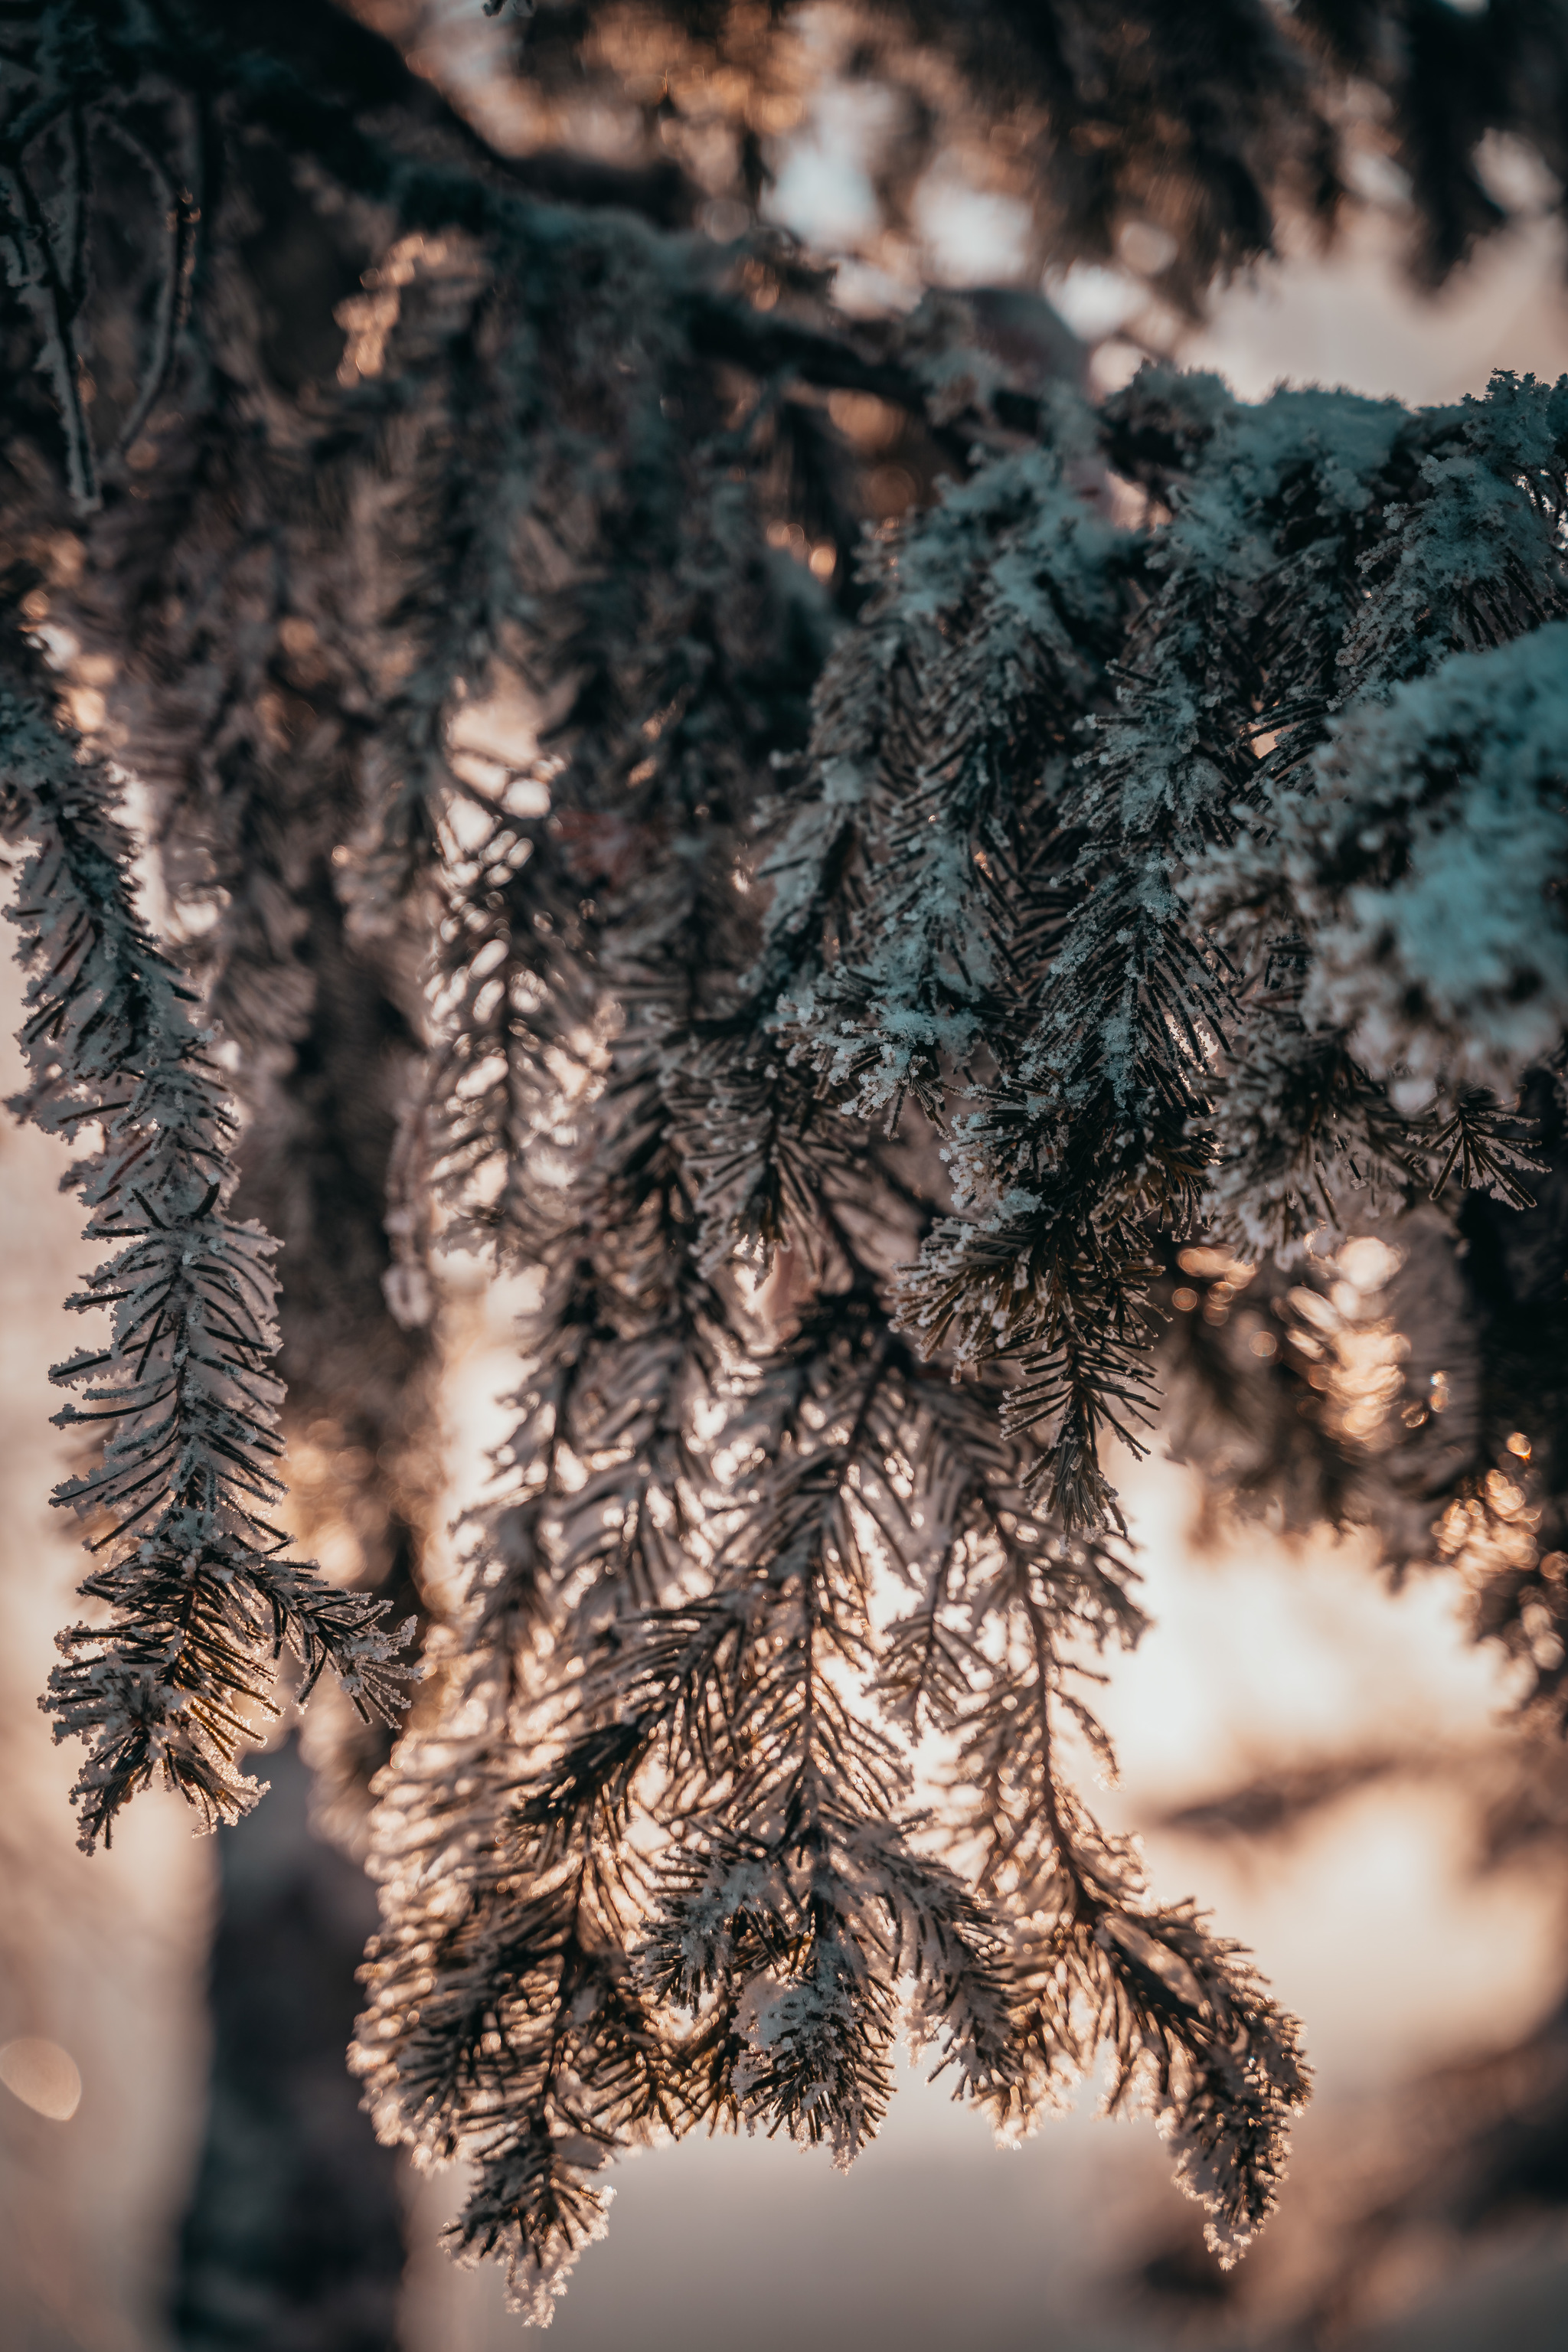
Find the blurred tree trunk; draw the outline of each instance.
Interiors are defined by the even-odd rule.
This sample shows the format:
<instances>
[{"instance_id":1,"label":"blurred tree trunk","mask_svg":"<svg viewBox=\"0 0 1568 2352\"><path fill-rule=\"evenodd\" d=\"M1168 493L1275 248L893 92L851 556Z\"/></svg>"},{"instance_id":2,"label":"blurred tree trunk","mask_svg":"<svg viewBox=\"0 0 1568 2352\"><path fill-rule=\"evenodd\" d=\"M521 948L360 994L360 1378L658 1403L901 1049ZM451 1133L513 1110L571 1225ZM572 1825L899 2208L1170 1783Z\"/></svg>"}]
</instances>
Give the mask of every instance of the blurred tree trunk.
<instances>
[{"instance_id":1,"label":"blurred tree trunk","mask_svg":"<svg viewBox=\"0 0 1568 2352\"><path fill-rule=\"evenodd\" d=\"M197 2352L392 2352L403 2260L399 2158L377 2144L343 2061L356 2006L355 1968L374 1919L374 1896L358 1864L310 1832L308 1772L292 1738L275 1756L260 1759L272 1788L267 1802L237 1826L218 1832L222 1896L211 1966L213 2053L207 2125L190 2208L182 2231L173 2319L176 2342Z\"/></svg>"}]
</instances>

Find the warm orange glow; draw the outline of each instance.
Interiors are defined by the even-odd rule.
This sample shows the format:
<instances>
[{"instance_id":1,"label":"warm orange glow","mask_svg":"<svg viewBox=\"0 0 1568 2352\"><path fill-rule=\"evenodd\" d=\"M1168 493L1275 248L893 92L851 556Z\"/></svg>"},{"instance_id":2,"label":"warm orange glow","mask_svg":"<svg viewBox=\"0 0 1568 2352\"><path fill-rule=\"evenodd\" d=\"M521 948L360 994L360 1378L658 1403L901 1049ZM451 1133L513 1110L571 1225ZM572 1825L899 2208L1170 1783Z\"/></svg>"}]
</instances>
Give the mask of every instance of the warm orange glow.
<instances>
[{"instance_id":1,"label":"warm orange glow","mask_svg":"<svg viewBox=\"0 0 1568 2352\"><path fill-rule=\"evenodd\" d=\"M67 2122L75 2115L82 2095L81 2077L74 2061L61 2045L41 2037L21 2037L0 2046L0 2082L20 2101L37 2114L56 2122Z\"/></svg>"}]
</instances>

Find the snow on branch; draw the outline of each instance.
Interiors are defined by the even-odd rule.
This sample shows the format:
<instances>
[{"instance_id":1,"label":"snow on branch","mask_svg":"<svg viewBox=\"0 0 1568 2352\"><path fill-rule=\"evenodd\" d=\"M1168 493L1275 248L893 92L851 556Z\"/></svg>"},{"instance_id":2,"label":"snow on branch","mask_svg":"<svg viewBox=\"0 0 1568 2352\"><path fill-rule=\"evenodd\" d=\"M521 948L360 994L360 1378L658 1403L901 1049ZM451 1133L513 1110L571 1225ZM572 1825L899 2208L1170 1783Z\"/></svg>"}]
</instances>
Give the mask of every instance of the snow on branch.
<instances>
[{"instance_id":1,"label":"snow on branch","mask_svg":"<svg viewBox=\"0 0 1568 2352\"><path fill-rule=\"evenodd\" d=\"M85 1237L105 1253L69 1307L108 1314L110 1330L53 1370L54 1381L77 1393L57 1420L98 1442L97 1458L54 1496L85 1520L96 1565L81 1589L105 1613L64 1632L47 1697L59 1738L80 1737L89 1751L76 1789L84 1849L109 1836L124 1803L156 1777L181 1791L210 1825L239 1816L260 1792L238 1766L272 1700L277 1662L286 1643L300 1659L305 1693L330 1664L360 1712L394 1721L404 1701L395 1653L406 1634L381 1623L387 1605L335 1589L286 1554L287 1539L268 1518L281 1496L271 1243L258 1226L228 1216L234 1116L191 994L137 917L129 876L133 844L115 814L111 779L74 743L50 709L38 663L22 649L0 682L5 837L27 843L11 911L27 983L21 1041L31 1077L11 1108L48 1132L86 1147L70 1173L90 1214Z\"/></svg>"}]
</instances>

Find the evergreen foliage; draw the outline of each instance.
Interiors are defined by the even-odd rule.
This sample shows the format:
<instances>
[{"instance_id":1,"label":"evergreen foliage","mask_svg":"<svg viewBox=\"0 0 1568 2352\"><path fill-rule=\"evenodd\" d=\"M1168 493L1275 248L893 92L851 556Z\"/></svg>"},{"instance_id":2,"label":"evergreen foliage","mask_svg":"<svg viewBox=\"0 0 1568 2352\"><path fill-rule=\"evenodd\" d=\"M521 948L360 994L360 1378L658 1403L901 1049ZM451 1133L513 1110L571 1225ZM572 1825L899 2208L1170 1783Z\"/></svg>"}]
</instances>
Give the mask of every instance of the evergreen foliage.
<instances>
[{"instance_id":1,"label":"evergreen foliage","mask_svg":"<svg viewBox=\"0 0 1568 2352\"><path fill-rule=\"evenodd\" d=\"M6 838L28 840L13 911L28 982L22 1040L31 1082L10 1107L47 1131L90 1146L69 1173L90 1213L84 1238L110 1249L68 1306L110 1312L109 1344L87 1347L52 1370L53 1381L81 1394L57 1417L67 1427L106 1423L100 1459L55 1494L93 1527L89 1549L106 1556L81 1589L110 1610L108 1625L68 1628L48 1694L60 1737L81 1737L90 1750L75 1791L88 1851L133 1792L160 1775L213 1821L236 1818L260 1792L237 1767L257 1729L248 1709L270 1707L268 1665L288 1641L300 1657L307 1693L329 1662L361 1711L392 1720L402 1701L383 1601L341 1592L282 1554L288 1538L263 1516L280 1497L273 1289L267 1235L226 1214L234 1116L184 986L139 920L126 883L132 843L113 812L113 787L61 729L33 678L15 677L0 687Z\"/></svg>"},{"instance_id":2,"label":"evergreen foliage","mask_svg":"<svg viewBox=\"0 0 1568 2352\"><path fill-rule=\"evenodd\" d=\"M921 175L954 144L989 147L989 173L1030 208L1040 261L1127 259L1130 217L1159 229L1152 275L1163 299L1200 310L1215 277L1274 248L1280 225L1294 218L1331 231L1353 198L1357 133L1371 129L1377 152L1409 188L1409 259L1419 277L1434 285L1512 216L1519 203L1487 169L1489 136L1540 160L1561 190L1568 181L1563 127L1568 24L1559 0L1495 0L1477 9L1435 0L1218 0L1192 9L1145 0L868 0L811 28L816 46L837 41L847 78L885 94L877 193L895 226L907 226ZM539 118L555 130L586 105L618 116L629 145L687 160L706 186L726 162L725 193L754 200L769 172L763 139L810 71L791 37L801 11L711 5L711 0L650 0L632 12L604 0L540 1L508 14Z\"/></svg>"},{"instance_id":3,"label":"evergreen foliage","mask_svg":"<svg viewBox=\"0 0 1568 2352\"><path fill-rule=\"evenodd\" d=\"M35 5L7 35L4 238L14 292L4 486L14 543L0 722L29 997L30 1116L103 1139L77 1172L109 1259L73 1304L110 1307L110 1340L58 1372L111 1427L100 1463L65 1490L107 1550L51 1702L94 1747L81 1786L88 1842L160 1766L214 1819L247 1801L235 1764L284 1640L373 1711L400 1704L382 1600L282 1559L269 1241L229 1211L237 1135L206 1021L221 1022L248 1119L237 1149L296 1227L319 1330L337 1297L285 1166L295 1139L353 1169L308 1073L333 1002L352 1001L383 1040L367 1118L405 1093L390 1167L354 1175L356 1260L384 1275L388 1317L354 1305L333 1380L364 1394L359 1456L409 1447L444 1249L472 1248L528 1282L513 1426L468 1523L466 1596L430 1633L428 1685L379 1786L371 1861L383 1902L353 2062L383 2136L476 2167L458 2246L504 2256L521 2308L541 2324L604 2215L616 2152L699 2125L786 2131L849 2161L881 2121L901 2030L1005 2137L1023 2135L1108 2053L1108 2105L1152 2111L1226 2261L1271 2211L1308 2076L1297 2030L1235 1944L1146 1886L1134 1846L1095 1823L1071 1775L1110 1754L1089 1700L1099 1654L1142 1630L1114 1465L1156 1423L1244 1500L1381 1530L1390 1557L1460 1561L1485 1631L1532 1663L1544 1711L1564 1688L1562 1114L1568 390L1500 376L1487 398L1421 414L1335 392L1237 403L1216 381L1152 367L1097 409L1043 303L931 296L908 316L846 318L824 270L774 231L699 235L696 205L755 198L762 148L735 133L703 189L636 150L620 167L487 147L389 44L331 8ZM1335 58L1384 87L1438 268L1489 224L1468 158L1489 126L1557 153L1535 63L1568 54L1561 11L1501 8L1451 34L1436 4L1394 10L1015 8L867 11L865 72L912 31L956 121L1013 86L1039 118L1017 165L1057 257L1098 254L1161 181L1185 232L1164 290L1181 300L1268 242L1276 203L1337 204ZM542 10L523 36L535 92L577 67L649 117L626 26L761 107L791 53L739 12ZM135 917L126 773L145 788L170 909L166 946ZM1373 1233L1394 1276L1375 1361L1345 1300ZM1488 64L1442 138L1441 49ZM466 736L506 696L531 710L532 746ZM893 449L907 488L883 511L873 459ZM416 1476L390 1517L416 1553Z\"/></svg>"}]
</instances>

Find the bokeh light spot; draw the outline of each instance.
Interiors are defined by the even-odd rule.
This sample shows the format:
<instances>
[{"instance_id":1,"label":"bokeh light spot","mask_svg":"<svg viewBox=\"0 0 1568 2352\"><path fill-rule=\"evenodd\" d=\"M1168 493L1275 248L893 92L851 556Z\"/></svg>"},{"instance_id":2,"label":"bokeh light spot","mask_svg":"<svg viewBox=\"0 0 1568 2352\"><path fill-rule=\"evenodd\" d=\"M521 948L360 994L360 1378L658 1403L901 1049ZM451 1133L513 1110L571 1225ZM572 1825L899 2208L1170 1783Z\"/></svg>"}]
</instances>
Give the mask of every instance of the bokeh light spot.
<instances>
[{"instance_id":1,"label":"bokeh light spot","mask_svg":"<svg viewBox=\"0 0 1568 2352\"><path fill-rule=\"evenodd\" d=\"M68 2052L58 2044L43 2038L22 2037L0 2045L0 2082L22 2103L47 2119L68 2122L77 2111L83 2092L79 2071Z\"/></svg>"}]
</instances>

